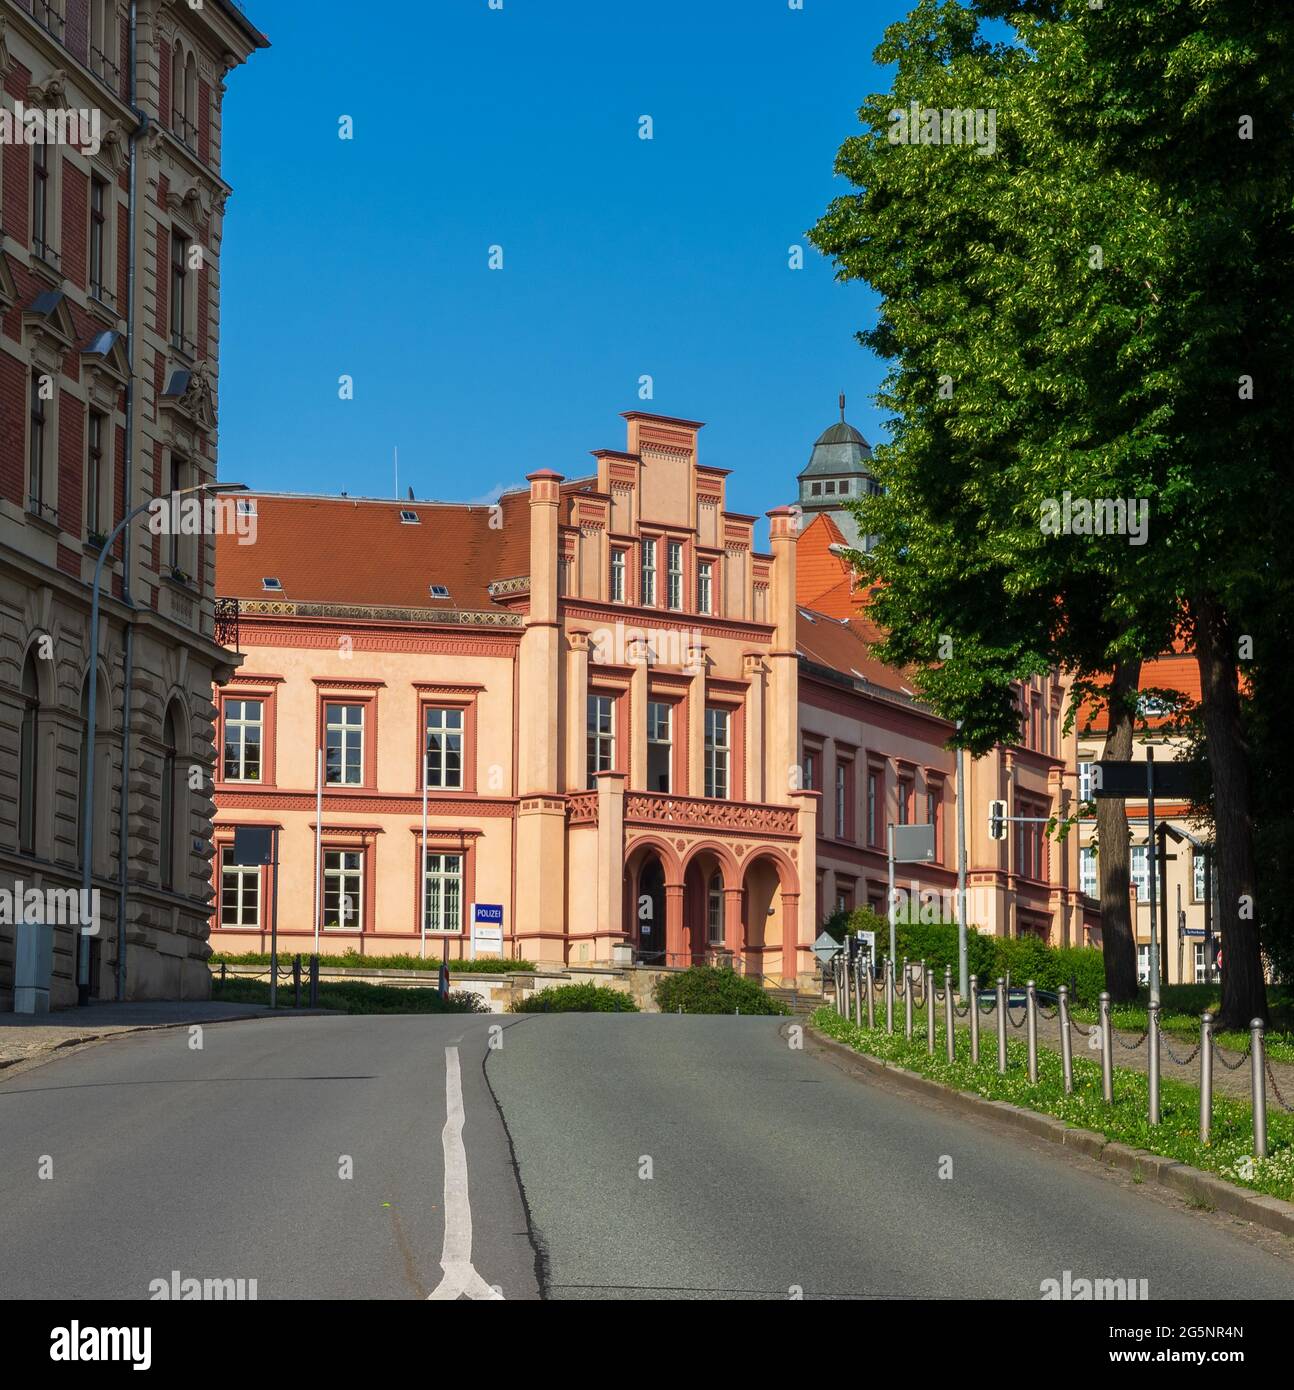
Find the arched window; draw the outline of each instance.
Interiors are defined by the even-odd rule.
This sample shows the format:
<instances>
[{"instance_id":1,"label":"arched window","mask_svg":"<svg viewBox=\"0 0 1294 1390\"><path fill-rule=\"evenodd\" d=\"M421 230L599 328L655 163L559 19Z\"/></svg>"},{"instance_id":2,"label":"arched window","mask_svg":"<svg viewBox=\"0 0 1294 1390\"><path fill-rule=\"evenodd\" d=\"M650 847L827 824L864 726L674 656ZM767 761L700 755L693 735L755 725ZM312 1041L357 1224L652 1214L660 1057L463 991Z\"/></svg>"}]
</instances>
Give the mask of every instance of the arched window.
<instances>
[{"instance_id":1,"label":"arched window","mask_svg":"<svg viewBox=\"0 0 1294 1390\"><path fill-rule=\"evenodd\" d=\"M28 656L24 670L21 689L23 700L20 737L18 826L19 825L19 851L30 854L36 851L36 822L38 803L40 709L39 682L34 650Z\"/></svg>"},{"instance_id":2,"label":"arched window","mask_svg":"<svg viewBox=\"0 0 1294 1390\"><path fill-rule=\"evenodd\" d=\"M175 872L175 859L176 781L178 753L178 727L173 704L167 711L163 737L164 742L161 793L159 836L159 860L161 885L168 890L174 886Z\"/></svg>"},{"instance_id":3,"label":"arched window","mask_svg":"<svg viewBox=\"0 0 1294 1390\"><path fill-rule=\"evenodd\" d=\"M723 881L720 872L714 872L709 881L707 891L707 929L708 941L711 946L722 946L724 939L723 906Z\"/></svg>"},{"instance_id":4,"label":"arched window","mask_svg":"<svg viewBox=\"0 0 1294 1390\"><path fill-rule=\"evenodd\" d=\"M187 58L184 70L184 107L185 127L184 138L191 147L196 147L197 139L197 96L198 90L196 61L191 52Z\"/></svg>"},{"instance_id":5,"label":"arched window","mask_svg":"<svg viewBox=\"0 0 1294 1390\"><path fill-rule=\"evenodd\" d=\"M184 104L184 53L178 41L172 50L171 75L171 85L172 129L183 136Z\"/></svg>"}]
</instances>

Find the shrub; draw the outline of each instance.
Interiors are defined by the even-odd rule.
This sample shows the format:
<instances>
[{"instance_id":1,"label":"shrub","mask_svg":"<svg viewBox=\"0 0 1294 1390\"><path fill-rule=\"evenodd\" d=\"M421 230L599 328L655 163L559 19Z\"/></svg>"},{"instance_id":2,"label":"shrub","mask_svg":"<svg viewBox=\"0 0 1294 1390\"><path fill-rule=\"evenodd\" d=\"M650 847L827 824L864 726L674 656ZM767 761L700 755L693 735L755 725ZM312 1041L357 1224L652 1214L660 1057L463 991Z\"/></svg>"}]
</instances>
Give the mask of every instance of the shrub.
<instances>
[{"instance_id":1,"label":"shrub","mask_svg":"<svg viewBox=\"0 0 1294 1390\"><path fill-rule=\"evenodd\" d=\"M441 958L423 958L417 954L363 955L349 947L343 954L320 954L320 967L383 970L416 970L439 973ZM534 970L534 964L528 960L492 959L450 960L450 974L471 973L500 973ZM269 952L252 952L238 953L214 952L210 958L210 965L268 965L271 961ZM280 966L284 967L296 952L279 951ZM308 961L310 952L302 952L303 964Z\"/></svg>"},{"instance_id":2,"label":"shrub","mask_svg":"<svg viewBox=\"0 0 1294 1390\"><path fill-rule=\"evenodd\" d=\"M521 1013L608 1012L639 1012L637 1006L631 997L624 992L588 983L579 983L544 989L513 1003L510 1012Z\"/></svg>"},{"instance_id":3,"label":"shrub","mask_svg":"<svg viewBox=\"0 0 1294 1390\"><path fill-rule=\"evenodd\" d=\"M782 1002L766 993L760 984L725 967L695 966L685 971L663 976L656 984L654 993L656 1001L663 1012L693 1014L741 1014L779 1015L791 1012Z\"/></svg>"}]
</instances>

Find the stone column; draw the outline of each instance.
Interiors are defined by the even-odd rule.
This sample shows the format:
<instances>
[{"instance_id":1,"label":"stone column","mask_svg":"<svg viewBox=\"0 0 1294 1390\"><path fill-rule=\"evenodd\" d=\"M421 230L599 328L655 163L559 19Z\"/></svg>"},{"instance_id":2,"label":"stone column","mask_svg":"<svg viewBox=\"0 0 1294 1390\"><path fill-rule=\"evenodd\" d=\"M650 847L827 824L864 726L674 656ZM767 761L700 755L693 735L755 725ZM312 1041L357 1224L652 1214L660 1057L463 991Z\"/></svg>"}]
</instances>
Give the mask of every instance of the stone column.
<instances>
[{"instance_id":1,"label":"stone column","mask_svg":"<svg viewBox=\"0 0 1294 1390\"><path fill-rule=\"evenodd\" d=\"M761 654L750 652L743 655L743 673L749 681L746 706L745 771L745 800L752 802L762 802L767 799L766 776L766 751L768 735L765 718L765 682L767 670Z\"/></svg>"},{"instance_id":2,"label":"stone column","mask_svg":"<svg viewBox=\"0 0 1294 1390\"><path fill-rule=\"evenodd\" d=\"M765 784L770 802L786 804L792 799L790 769L798 761L798 660L796 642L796 513L788 506L767 512L770 522L770 542L774 557L771 579L772 612L769 616L775 627L774 639L768 658L770 681L766 719L769 732L768 757Z\"/></svg>"},{"instance_id":3,"label":"stone column","mask_svg":"<svg viewBox=\"0 0 1294 1390\"><path fill-rule=\"evenodd\" d=\"M568 649L566 657L565 721L566 731L565 770L565 789L569 794L587 789L587 705L589 658L589 638L587 633L578 631L568 634Z\"/></svg>"},{"instance_id":4,"label":"stone column","mask_svg":"<svg viewBox=\"0 0 1294 1390\"><path fill-rule=\"evenodd\" d=\"M794 985L800 972L799 964L800 908L800 893L781 893L783 921L782 958L782 977L784 985Z\"/></svg>"},{"instance_id":5,"label":"stone column","mask_svg":"<svg viewBox=\"0 0 1294 1390\"><path fill-rule=\"evenodd\" d=\"M692 665L693 677L688 696L688 771L687 786L679 789L682 794L694 797L704 797L706 679L708 660L705 646L697 645L693 650L694 661Z\"/></svg>"},{"instance_id":6,"label":"stone column","mask_svg":"<svg viewBox=\"0 0 1294 1390\"><path fill-rule=\"evenodd\" d=\"M624 808L625 774L613 771L596 774L598 810L595 960L610 962L612 945L628 937L623 920Z\"/></svg>"},{"instance_id":7,"label":"stone column","mask_svg":"<svg viewBox=\"0 0 1294 1390\"><path fill-rule=\"evenodd\" d=\"M683 925L684 887L683 883L665 884L666 908L665 939L666 943L666 966L681 966L687 964L685 957L685 945Z\"/></svg>"},{"instance_id":8,"label":"stone column","mask_svg":"<svg viewBox=\"0 0 1294 1390\"><path fill-rule=\"evenodd\" d=\"M724 939L725 949L735 957L742 955L744 950L742 912L743 888L725 887L723 891L724 915Z\"/></svg>"}]
</instances>

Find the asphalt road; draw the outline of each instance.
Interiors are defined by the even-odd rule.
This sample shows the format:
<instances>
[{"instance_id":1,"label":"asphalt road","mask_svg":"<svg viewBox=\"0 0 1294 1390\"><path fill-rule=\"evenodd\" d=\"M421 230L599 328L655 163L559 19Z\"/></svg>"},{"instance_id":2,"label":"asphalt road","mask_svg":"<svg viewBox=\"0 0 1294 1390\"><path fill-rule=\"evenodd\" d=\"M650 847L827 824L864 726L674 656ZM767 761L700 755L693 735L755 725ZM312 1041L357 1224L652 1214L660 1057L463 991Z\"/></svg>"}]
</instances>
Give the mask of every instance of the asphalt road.
<instances>
[{"instance_id":1,"label":"asphalt road","mask_svg":"<svg viewBox=\"0 0 1294 1390\"><path fill-rule=\"evenodd\" d=\"M89 1048L0 1084L0 1298L147 1298L157 1278L256 1279L258 1298L552 1297L1038 1298L1044 1278L1146 1278L1150 1298L1294 1297L1294 1260L1205 1217L1109 1177L1090 1162L846 1074L821 1056L789 1046L781 1019L639 1015L314 1018L209 1025L195 1051L186 1028L133 1036Z\"/></svg>"}]
</instances>

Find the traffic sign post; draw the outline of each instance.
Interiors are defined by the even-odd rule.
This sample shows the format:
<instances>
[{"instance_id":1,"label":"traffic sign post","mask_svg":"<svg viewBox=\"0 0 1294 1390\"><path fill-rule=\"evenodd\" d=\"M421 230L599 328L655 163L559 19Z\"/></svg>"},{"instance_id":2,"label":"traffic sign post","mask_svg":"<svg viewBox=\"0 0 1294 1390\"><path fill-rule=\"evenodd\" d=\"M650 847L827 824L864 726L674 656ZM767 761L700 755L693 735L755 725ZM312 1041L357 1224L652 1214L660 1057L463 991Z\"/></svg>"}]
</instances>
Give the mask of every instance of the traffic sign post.
<instances>
[{"instance_id":1,"label":"traffic sign post","mask_svg":"<svg viewBox=\"0 0 1294 1390\"><path fill-rule=\"evenodd\" d=\"M250 867L272 866L272 876L270 995L270 1008L277 1006L277 909L278 887L278 827L240 825L235 827L232 855L234 865Z\"/></svg>"},{"instance_id":2,"label":"traffic sign post","mask_svg":"<svg viewBox=\"0 0 1294 1390\"><path fill-rule=\"evenodd\" d=\"M476 960L478 948L503 956L503 908L501 904L483 904L474 902L471 906L470 959Z\"/></svg>"},{"instance_id":3,"label":"traffic sign post","mask_svg":"<svg viewBox=\"0 0 1294 1390\"><path fill-rule=\"evenodd\" d=\"M897 824L890 823L888 829L889 935L890 957L892 961L896 958L896 903L895 862L933 863L935 859L935 827L929 824L921 825Z\"/></svg>"}]
</instances>

